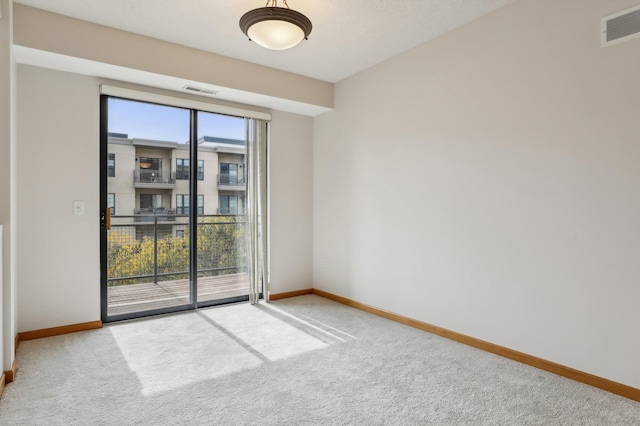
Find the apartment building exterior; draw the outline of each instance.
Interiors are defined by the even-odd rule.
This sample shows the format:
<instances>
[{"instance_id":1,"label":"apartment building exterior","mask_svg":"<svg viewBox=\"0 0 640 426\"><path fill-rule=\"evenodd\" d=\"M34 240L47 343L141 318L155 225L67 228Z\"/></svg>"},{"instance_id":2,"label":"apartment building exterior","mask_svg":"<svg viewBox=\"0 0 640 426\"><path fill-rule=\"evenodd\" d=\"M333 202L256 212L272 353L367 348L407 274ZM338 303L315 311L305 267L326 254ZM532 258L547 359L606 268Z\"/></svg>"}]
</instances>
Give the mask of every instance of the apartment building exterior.
<instances>
[{"instance_id":1,"label":"apartment building exterior","mask_svg":"<svg viewBox=\"0 0 640 426\"><path fill-rule=\"evenodd\" d=\"M112 223L118 225L133 222L152 222L164 224L166 231L175 234L177 228L184 228L191 207L189 201L189 180L190 168L188 143L129 138L127 134L109 133L108 138L107 173L107 203L111 210ZM198 140L197 183L197 215L236 215L245 213L246 174L244 141L206 136Z\"/></svg>"}]
</instances>

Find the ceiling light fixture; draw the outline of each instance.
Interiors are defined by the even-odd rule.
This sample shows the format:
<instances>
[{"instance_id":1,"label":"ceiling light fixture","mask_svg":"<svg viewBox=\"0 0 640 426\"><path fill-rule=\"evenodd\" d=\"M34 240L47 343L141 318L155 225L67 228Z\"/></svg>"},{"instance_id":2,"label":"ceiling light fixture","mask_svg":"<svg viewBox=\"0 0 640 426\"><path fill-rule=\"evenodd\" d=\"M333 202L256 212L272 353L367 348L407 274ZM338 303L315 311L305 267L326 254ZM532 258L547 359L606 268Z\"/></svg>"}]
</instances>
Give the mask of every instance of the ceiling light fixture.
<instances>
[{"instance_id":1,"label":"ceiling light fixture","mask_svg":"<svg viewBox=\"0 0 640 426\"><path fill-rule=\"evenodd\" d=\"M241 18L239 24L242 31L250 40L265 48L273 50L284 50L293 47L299 43L304 39L306 40L312 29L312 23L305 15L289 8L287 1L283 0L286 8L277 6L277 0L267 0L266 6L252 10L244 14Z\"/></svg>"}]
</instances>

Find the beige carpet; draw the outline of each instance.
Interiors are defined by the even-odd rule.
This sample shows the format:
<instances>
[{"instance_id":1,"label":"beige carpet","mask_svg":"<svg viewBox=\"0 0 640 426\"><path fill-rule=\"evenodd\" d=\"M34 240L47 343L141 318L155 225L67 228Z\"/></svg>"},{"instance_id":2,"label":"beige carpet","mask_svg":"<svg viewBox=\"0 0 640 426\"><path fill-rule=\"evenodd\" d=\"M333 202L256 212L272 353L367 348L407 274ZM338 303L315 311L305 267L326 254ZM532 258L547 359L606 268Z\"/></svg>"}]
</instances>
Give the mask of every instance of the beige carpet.
<instances>
[{"instance_id":1,"label":"beige carpet","mask_svg":"<svg viewBox=\"0 0 640 426\"><path fill-rule=\"evenodd\" d=\"M317 297L303 296L256 307L242 304L110 325L100 330L24 342L18 347L18 379L7 387L0 401L0 425L392 425L640 425L640 404L595 388L572 381Z\"/></svg>"}]
</instances>

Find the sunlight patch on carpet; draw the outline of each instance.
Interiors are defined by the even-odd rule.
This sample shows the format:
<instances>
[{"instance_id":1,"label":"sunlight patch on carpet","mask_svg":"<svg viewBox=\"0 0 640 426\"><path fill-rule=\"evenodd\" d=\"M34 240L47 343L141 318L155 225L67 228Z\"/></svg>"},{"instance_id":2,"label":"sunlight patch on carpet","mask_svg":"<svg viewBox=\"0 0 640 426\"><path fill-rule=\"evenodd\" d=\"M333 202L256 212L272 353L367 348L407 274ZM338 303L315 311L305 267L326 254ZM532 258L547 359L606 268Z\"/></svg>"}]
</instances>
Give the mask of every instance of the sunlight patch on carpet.
<instances>
[{"instance_id":1,"label":"sunlight patch on carpet","mask_svg":"<svg viewBox=\"0 0 640 426\"><path fill-rule=\"evenodd\" d=\"M235 305L125 323L114 324L108 327L131 371L135 373L141 385L143 395L149 395L159 393L260 366L265 362L273 362L327 347L328 343L273 315L267 311L248 304Z\"/></svg>"},{"instance_id":2,"label":"sunlight patch on carpet","mask_svg":"<svg viewBox=\"0 0 640 426\"><path fill-rule=\"evenodd\" d=\"M194 313L185 314L120 324L109 328L129 367L137 375L142 387L142 393L146 395L165 391L259 366L263 361L226 334L208 323Z\"/></svg>"},{"instance_id":3,"label":"sunlight patch on carpet","mask_svg":"<svg viewBox=\"0 0 640 426\"><path fill-rule=\"evenodd\" d=\"M327 343L259 308L248 304L234 306L233 309L219 309L203 310L199 312L232 334L269 361L275 361L284 359L310 351L321 349L327 347Z\"/></svg>"},{"instance_id":4,"label":"sunlight patch on carpet","mask_svg":"<svg viewBox=\"0 0 640 426\"><path fill-rule=\"evenodd\" d=\"M325 323L301 314L292 315L283 310L278 308L271 304L262 305L266 310L270 310L278 314L287 318L291 321L296 322L305 327L324 334L328 338L342 342L346 342L348 340L354 340L358 339L354 336L329 325Z\"/></svg>"}]
</instances>

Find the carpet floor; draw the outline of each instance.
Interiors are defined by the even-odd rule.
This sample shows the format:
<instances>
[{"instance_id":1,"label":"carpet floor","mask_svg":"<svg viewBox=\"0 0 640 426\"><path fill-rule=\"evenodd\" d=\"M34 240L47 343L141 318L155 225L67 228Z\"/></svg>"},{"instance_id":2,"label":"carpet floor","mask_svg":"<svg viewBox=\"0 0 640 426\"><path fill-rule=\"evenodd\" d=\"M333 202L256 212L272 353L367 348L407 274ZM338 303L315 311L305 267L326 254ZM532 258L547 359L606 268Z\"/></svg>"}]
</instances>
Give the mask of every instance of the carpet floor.
<instances>
[{"instance_id":1,"label":"carpet floor","mask_svg":"<svg viewBox=\"0 0 640 426\"><path fill-rule=\"evenodd\" d=\"M0 425L470 425L640 425L640 403L503 358L315 296L309 295L253 306L241 304L107 325L103 329L23 342L18 347L18 374L0 399Z\"/></svg>"}]
</instances>

